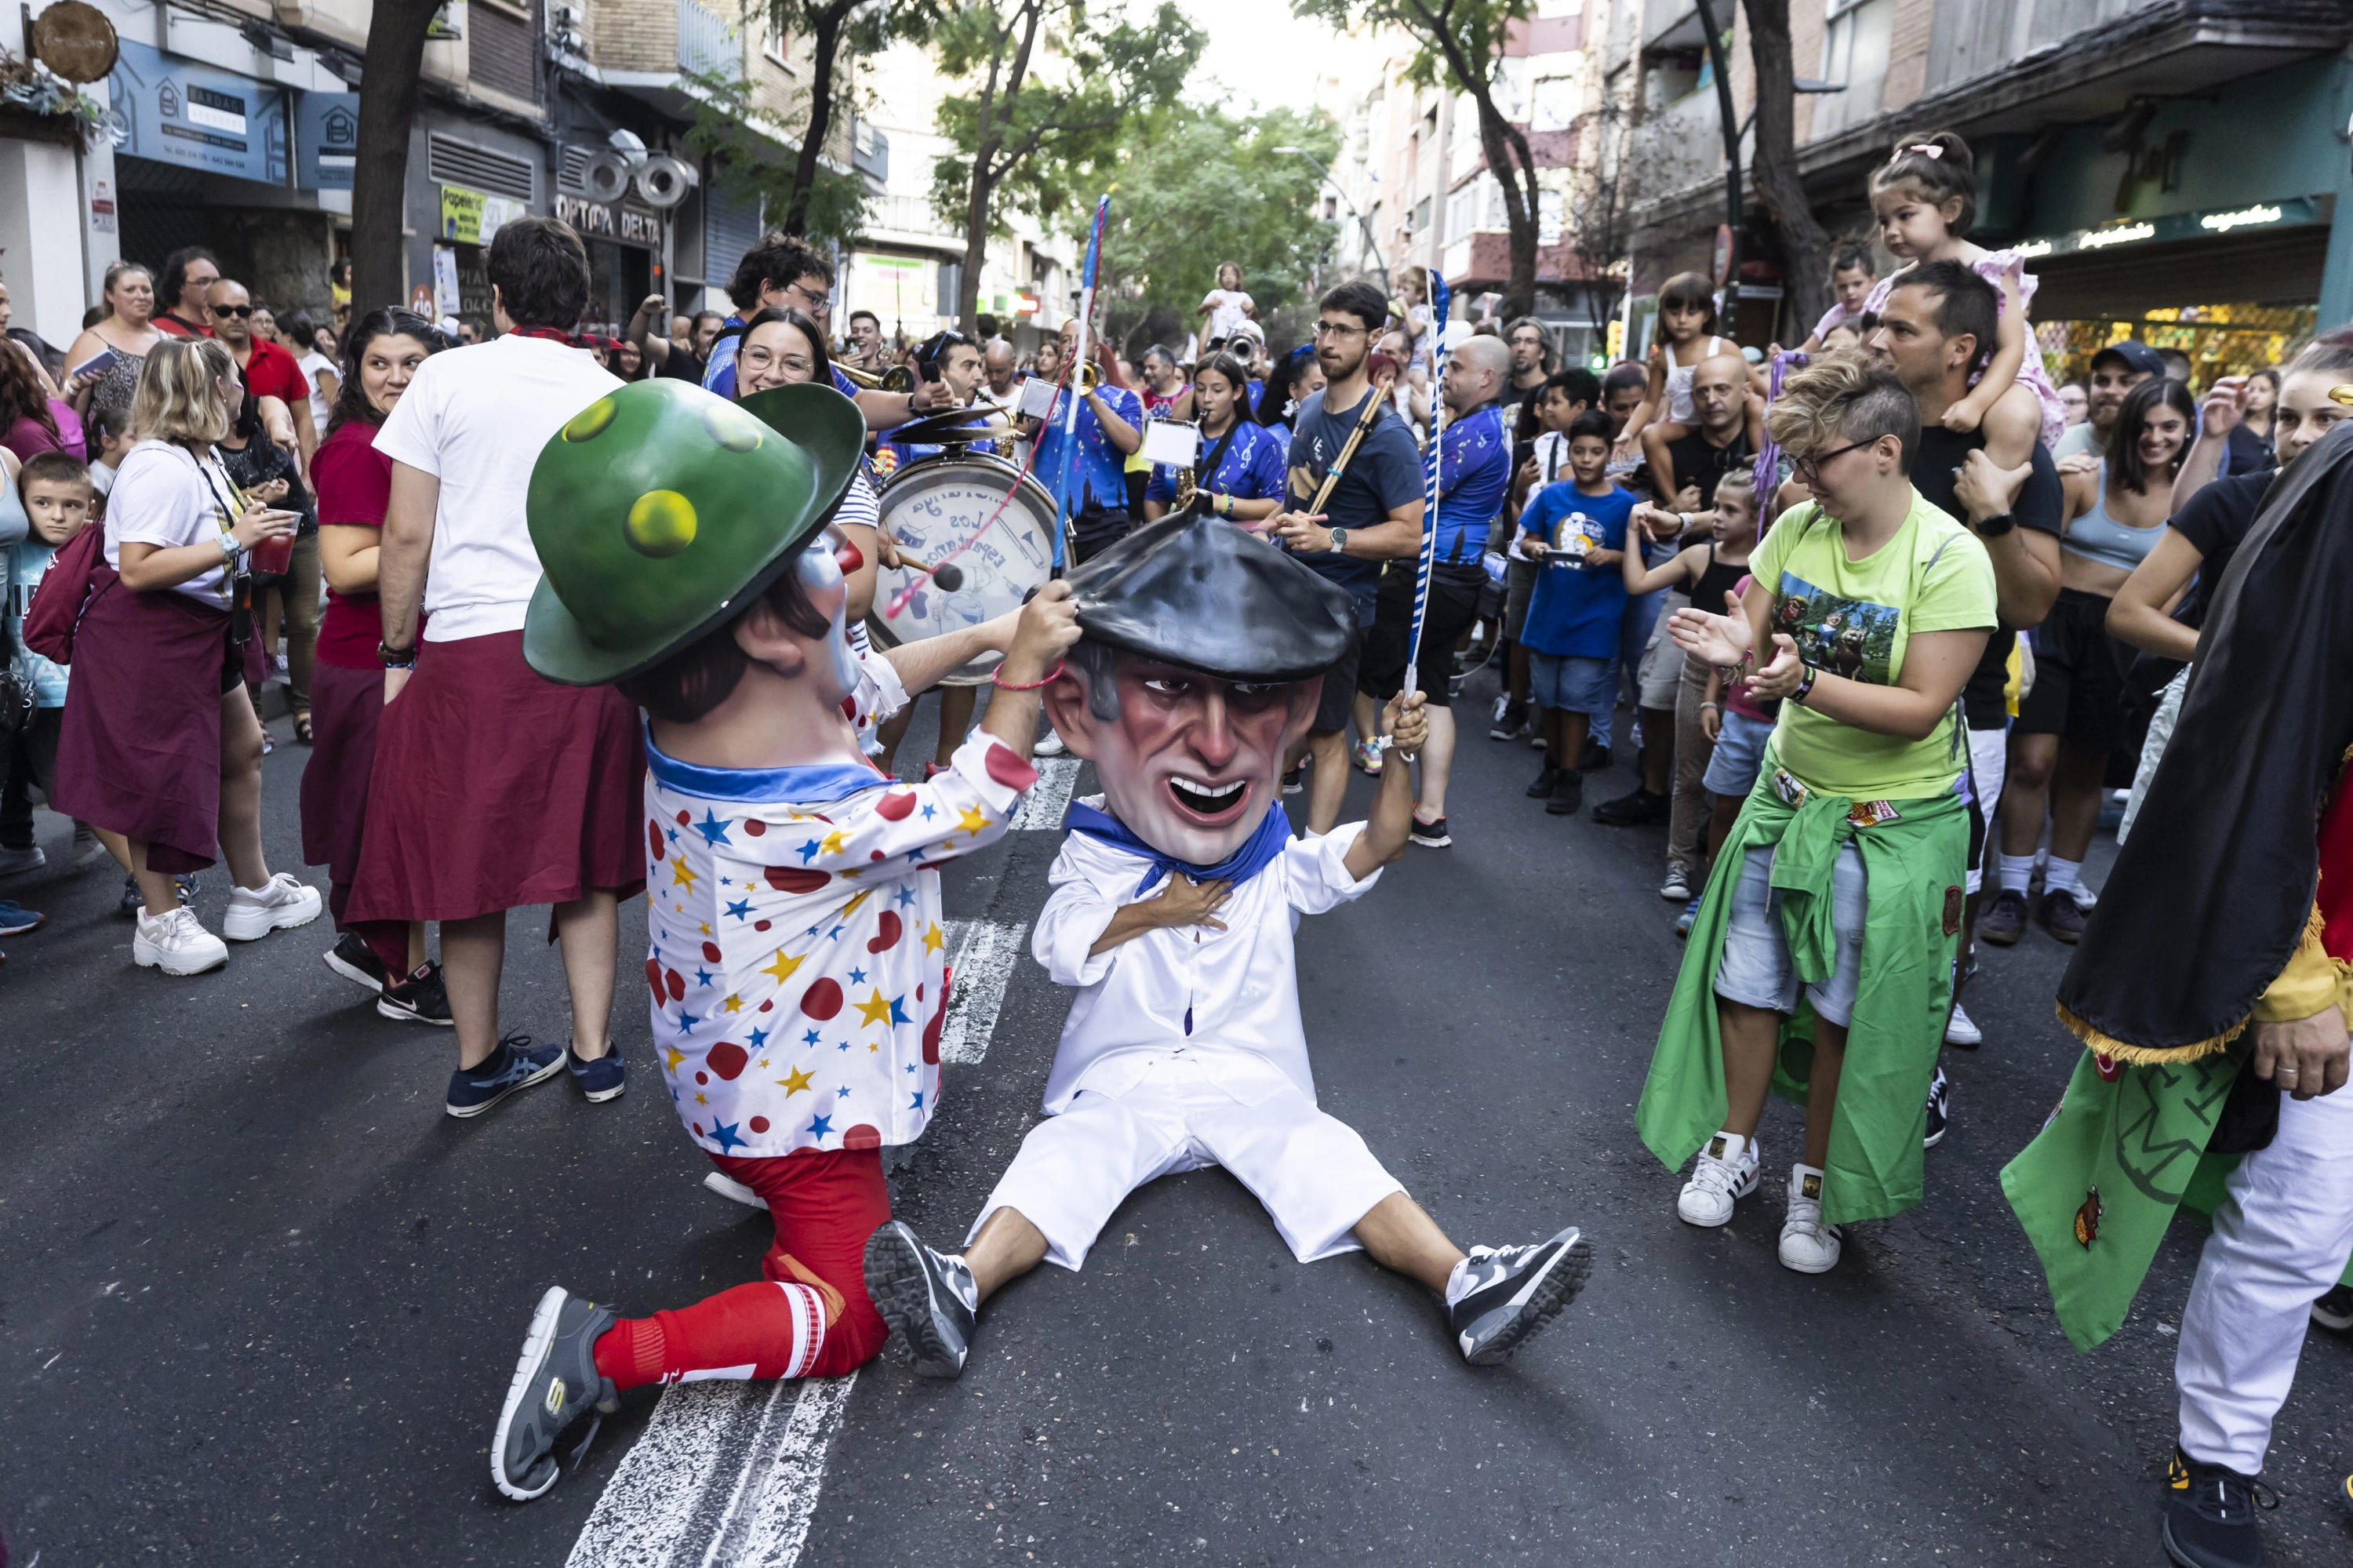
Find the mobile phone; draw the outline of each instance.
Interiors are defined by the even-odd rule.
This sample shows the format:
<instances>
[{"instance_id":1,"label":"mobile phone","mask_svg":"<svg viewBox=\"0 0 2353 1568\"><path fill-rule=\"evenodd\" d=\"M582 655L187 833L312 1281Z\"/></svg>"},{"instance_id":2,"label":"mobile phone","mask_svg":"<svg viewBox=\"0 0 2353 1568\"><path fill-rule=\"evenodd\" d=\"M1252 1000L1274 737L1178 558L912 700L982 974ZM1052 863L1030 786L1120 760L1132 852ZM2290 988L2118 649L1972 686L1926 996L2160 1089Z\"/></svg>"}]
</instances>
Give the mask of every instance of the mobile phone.
<instances>
[{"instance_id":1,"label":"mobile phone","mask_svg":"<svg viewBox=\"0 0 2353 1568\"><path fill-rule=\"evenodd\" d=\"M67 373L69 379L86 374L105 372L121 361L124 356L112 347L106 347L79 366L69 367Z\"/></svg>"}]
</instances>

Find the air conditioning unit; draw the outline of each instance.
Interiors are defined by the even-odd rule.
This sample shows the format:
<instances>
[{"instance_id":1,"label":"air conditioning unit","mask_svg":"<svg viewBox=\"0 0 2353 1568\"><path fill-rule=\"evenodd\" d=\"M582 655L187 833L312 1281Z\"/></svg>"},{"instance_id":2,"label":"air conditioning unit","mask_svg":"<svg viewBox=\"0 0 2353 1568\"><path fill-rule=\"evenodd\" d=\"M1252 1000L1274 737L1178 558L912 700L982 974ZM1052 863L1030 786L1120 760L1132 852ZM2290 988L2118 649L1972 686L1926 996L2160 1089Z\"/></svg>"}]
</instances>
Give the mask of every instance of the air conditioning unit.
<instances>
[{"instance_id":1,"label":"air conditioning unit","mask_svg":"<svg viewBox=\"0 0 2353 1568\"><path fill-rule=\"evenodd\" d=\"M678 206L699 183L699 175L692 165L666 153L649 155L635 167L633 183L641 200L647 205L659 210L666 210Z\"/></svg>"}]
</instances>

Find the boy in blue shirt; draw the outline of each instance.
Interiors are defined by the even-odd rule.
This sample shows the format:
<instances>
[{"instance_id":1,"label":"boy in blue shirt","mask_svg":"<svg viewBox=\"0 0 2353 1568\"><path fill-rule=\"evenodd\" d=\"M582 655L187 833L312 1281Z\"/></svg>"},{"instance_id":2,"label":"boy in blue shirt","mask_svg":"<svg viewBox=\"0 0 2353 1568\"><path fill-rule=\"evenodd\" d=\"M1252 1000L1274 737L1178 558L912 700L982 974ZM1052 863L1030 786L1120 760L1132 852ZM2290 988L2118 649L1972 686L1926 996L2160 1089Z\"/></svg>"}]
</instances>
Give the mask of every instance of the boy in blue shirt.
<instances>
[{"instance_id":1,"label":"boy in blue shirt","mask_svg":"<svg viewBox=\"0 0 2353 1568\"><path fill-rule=\"evenodd\" d=\"M1638 498L1606 477L1611 444L1609 417L1595 409L1579 416L1567 430L1571 477L1539 491L1521 514L1513 549L1540 567L1521 640L1530 652L1531 698L1541 711L1546 747L1546 765L1525 793L1546 800L1550 814L1574 814L1581 804L1583 777L1576 768L1595 715L1609 714L1616 698L1620 622L1627 598L1620 567L1628 522Z\"/></svg>"},{"instance_id":2,"label":"boy in blue shirt","mask_svg":"<svg viewBox=\"0 0 2353 1568\"><path fill-rule=\"evenodd\" d=\"M31 870L46 863L46 855L34 842L31 790L37 788L46 796L52 783L68 682L65 670L25 647L21 635L25 612L58 550L90 521L93 490L83 464L60 451L47 451L28 459L18 475L18 488L29 525L26 535L0 550L5 561L5 648L15 673L33 689L34 714L0 747L0 872ZM89 829L77 824L77 854L89 853Z\"/></svg>"}]
</instances>

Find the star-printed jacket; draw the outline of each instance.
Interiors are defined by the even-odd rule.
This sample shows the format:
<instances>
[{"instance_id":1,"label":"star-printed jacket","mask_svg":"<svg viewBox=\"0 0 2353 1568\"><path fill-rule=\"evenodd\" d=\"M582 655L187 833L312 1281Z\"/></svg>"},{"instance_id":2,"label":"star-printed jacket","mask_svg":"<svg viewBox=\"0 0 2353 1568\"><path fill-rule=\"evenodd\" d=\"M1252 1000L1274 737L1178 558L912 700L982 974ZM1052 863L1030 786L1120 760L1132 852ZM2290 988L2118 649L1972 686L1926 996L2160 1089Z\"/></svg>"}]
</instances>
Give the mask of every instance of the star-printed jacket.
<instances>
[{"instance_id":1,"label":"star-printed jacket","mask_svg":"<svg viewBox=\"0 0 2353 1568\"><path fill-rule=\"evenodd\" d=\"M681 1123L712 1153L756 1158L907 1143L921 1136L935 1107L946 985L938 865L998 838L1035 773L1027 760L982 730L958 748L949 769L919 786L886 779L867 764L723 770L680 762L647 743L648 889L652 1033Z\"/></svg>"}]
</instances>

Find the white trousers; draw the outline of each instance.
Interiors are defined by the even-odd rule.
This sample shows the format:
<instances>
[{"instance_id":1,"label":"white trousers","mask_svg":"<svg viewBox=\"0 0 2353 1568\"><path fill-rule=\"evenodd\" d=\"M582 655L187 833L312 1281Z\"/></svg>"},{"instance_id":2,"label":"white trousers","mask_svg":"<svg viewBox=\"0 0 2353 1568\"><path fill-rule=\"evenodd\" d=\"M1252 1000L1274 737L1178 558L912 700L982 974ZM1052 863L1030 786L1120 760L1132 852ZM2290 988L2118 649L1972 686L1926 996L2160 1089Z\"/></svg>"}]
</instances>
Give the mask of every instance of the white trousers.
<instances>
[{"instance_id":1,"label":"white trousers","mask_svg":"<svg viewBox=\"0 0 2353 1568\"><path fill-rule=\"evenodd\" d=\"M2181 1323L2176 1369L2181 1446L2192 1458L2254 1476L2263 1468L2274 1419L2289 1393L2315 1300L2337 1283L2353 1251L2353 1090L2343 1090L2303 1103L2283 1097L2278 1133L2269 1147L2246 1157L2227 1180L2227 1199L2216 1211Z\"/></svg>"},{"instance_id":2,"label":"white trousers","mask_svg":"<svg viewBox=\"0 0 2353 1568\"><path fill-rule=\"evenodd\" d=\"M2119 845L2126 841L2158 765L2169 743L2186 692L2186 683L2191 671L2185 667L2168 684L2150 724L2139 758L2123 817L2116 832Z\"/></svg>"},{"instance_id":3,"label":"white trousers","mask_svg":"<svg viewBox=\"0 0 2353 1568\"><path fill-rule=\"evenodd\" d=\"M1243 1105L1218 1086L1211 1069L1198 1059L1174 1055L1155 1061L1136 1086L1115 1097L1082 1090L1069 1108L1033 1128L972 1227L967 1245L997 1209L1012 1207L1037 1227L1049 1243L1048 1261L1077 1271L1106 1222L1130 1192L1159 1176L1214 1166L1223 1166L1259 1198L1299 1262L1308 1262L1359 1248L1353 1227L1370 1209L1403 1186L1387 1172L1354 1129L1321 1110L1288 1083L1255 1105Z\"/></svg>"}]
</instances>

